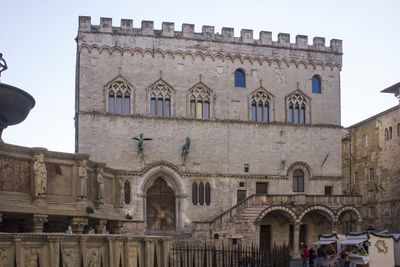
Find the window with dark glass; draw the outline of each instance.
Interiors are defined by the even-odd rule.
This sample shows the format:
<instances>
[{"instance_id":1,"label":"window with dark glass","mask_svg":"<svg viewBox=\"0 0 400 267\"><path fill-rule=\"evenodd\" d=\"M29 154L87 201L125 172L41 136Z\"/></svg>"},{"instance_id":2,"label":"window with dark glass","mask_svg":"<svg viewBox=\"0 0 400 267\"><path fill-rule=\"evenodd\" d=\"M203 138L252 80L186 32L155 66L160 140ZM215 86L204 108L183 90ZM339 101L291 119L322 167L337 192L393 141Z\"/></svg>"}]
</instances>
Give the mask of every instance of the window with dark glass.
<instances>
[{"instance_id":1,"label":"window with dark glass","mask_svg":"<svg viewBox=\"0 0 400 267\"><path fill-rule=\"evenodd\" d=\"M400 136L400 123L398 123L397 126L397 135Z\"/></svg>"},{"instance_id":2,"label":"window with dark glass","mask_svg":"<svg viewBox=\"0 0 400 267\"><path fill-rule=\"evenodd\" d=\"M211 188L210 183L207 182L205 186L205 203L206 205L210 205L211 201Z\"/></svg>"},{"instance_id":3,"label":"window with dark glass","mask_svg":"<svg viewBox=\"0 0 400 267\"><path fill-rule=\"evenodd\" d=\"M192 203L193 205L197 205L198 203L198 190L197 183L195 182L193 182L192 187Z\"/></svg>"},{"instance_id":4,"label":"window with dark glass","mask_svg":"<svg viewBox=\"0 0 400 267\"><path fill-rule=\"evenodd\" d=\"M199 205L204 205L204 186L203 182L200 182L199 185Z\"/></svg>"},{"instance_id":5,"label":"window with dark glass","mask_svg":"<svg viewBox=\"0 0 400 267\"><path fill-rule=\"evenodd\" d=\"M252 121L261 122L269 122L270 120L270 108L271 98L264 89L259 89L251 95L251 119Z\"/></svg>"},{"instance_id":6,"label":"window with dark glass","mask_svg":"<svg viewBox=\"0 0 400 267\"><path fill-rule=\"evenodd\" d=\"M299 124L303 124L306 123L306 100L304 96L297 94L293 94L295 95L290 96L288 100L288 105L287 118L289 123Z\"/></svg>"},{"instance_id":7,"label":"window with dark glass","mask_svg":"<svg viewBox=\"0 0 400 267\"><path fill-rule=\"evenodd\" d=\"M244 87L242 88L246 87L245 80L245 72L241 69L237 69L235 72L234 76L235 82L235 87Z\"/></svg>"},{"instance_id":8,"label":"window with dark glass","mask_svg":"<svg viewBox=\"0 0 400 267\"><path fill-rule=\"evenodd\" d=\"M333 192L332 188L333 190L332 186L325 186L324 190L324 194L327 195L332 195L332 190Z\"/></svg>"},{"instance_id":9,"label":"window with dark glass","mask_svg":"<svg viewBox=\"0 0 400 267\"><path fill-rule=\"evenodd\" d=\"M172 103L171 105L172 99L172 90L166 83L161 80L160 80L154 84L149 90L149 101L150 106L149 111L151 115L163 117L171 117L171 109Z\"/></svg>"},{"instance_id":10,"label":"window with dark glass","mask_svg":"<svg viewBox=\"0 0 400 267\"><path fill-rule=\"evenodd\" d=\"M304 172L301 170L295 170L293 173L293 192L304 192Z\"/></svg>"},{"instance_id":11,"label":"window with dark glass","mask_svg":"<svg viewBox=\"0 0 400 267\"><path fill-rule=\"evenodd\" d=\"M211 187L209 182L204 183L202 182L193 182L192 185L192 204L195 205L210 205L211 201Z\"/></svg>"},{"instance_id":12,"label":"window with dark glass","mask_svg":"<svg viewBox=\"0 0 400 267\"><path fill-rule=\"evenodd\" d=\"M124 186L124 200L125 204L130 204L131 198L131 193L129 181L125 181Z\"/></svg>"},{"instance_id":13,"label":"window with dark glass","mask_svg":"<svg viewBox=\"0 0 400 267\"><path fill-rule=\"evenodd\" d=\"M131 89L129 85L125 82L123 81L114 81L107 86L108 108L107 112L119 114L124 114L126 115L131 113Z\"/></svg>"},{"instance_id":14,"label":"window with dark glass","mask_svg":"<svg viewBox=\"0 0 400 267\"><path fill-rule=\"evenodd\" d=\"M321 93L321 80L319 76L318 75L314 75L311 80L312 86L312 93Z\"/></svg>"},{"instance_id":15,"label":"window with dark glass","mask_svg":"<svg viewBox=\"0 0 400 267\"><path fill-rule=\"evenodd\" d=\"M156 116L166 117L170 117L171 104L170 97L169 95L164 95L166 96L160 95L152 94L150 98L150 114Z\"/></svg>"},{"instance_id":16,"label":"window with dark glass","mask_svg":"<svg viewBox=\"0 0 400 267\"><path fill-rule=\"evenodd\" d=\"M211 90L207 88L204 84L200 83L193 87L190 91L190 117L200 119L210 119L210 103L212 95Z\"/></svg>"}]
</instances>

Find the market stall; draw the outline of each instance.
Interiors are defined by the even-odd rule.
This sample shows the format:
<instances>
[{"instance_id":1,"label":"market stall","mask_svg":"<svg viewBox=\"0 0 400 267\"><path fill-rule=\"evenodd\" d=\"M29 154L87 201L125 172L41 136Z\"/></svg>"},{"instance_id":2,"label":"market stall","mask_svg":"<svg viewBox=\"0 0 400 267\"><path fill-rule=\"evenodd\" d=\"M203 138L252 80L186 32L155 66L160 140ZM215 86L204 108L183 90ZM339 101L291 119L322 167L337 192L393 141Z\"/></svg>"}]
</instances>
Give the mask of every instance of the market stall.
<instances>
[{"instance_id":1,"label":"market stall","mask_svg":"<svg viewBox=\"0 0 400 267\"><path fill-rule=\"evenodd\" d=\"M349 258L350 262L350 267L355 267L358 265L364 266L368 266L369 261L368 246L368 241L369 237L368 233L364 233L358 234L348 233L350 234L346 234L346 239L339 241L339 243L342 247L341 254L343 258Z\"/></svg>"},{"instance_id":2,"label":"market stall","mask_svg":"<svg viewBox=\"0 0 400 267\"><path fill-rule=\"evenodd\" d=\"M344 239L345 237L341 235L333 234L325 235L323 234L319 235L319 236L318 240L312 243L316 248L317 254L316 262L317 266L339 266L339 263L337 262L338 258L338 250L339 252L341 247L338 243L338 241Z\"/></svg>"},{"instance_id":3,"label":"market stall","mask_svg":"<svg viewBox=\"0 0 400 267\"><path fill-rule=\"evenodd\" d=\"M393 236L384 234L369 233L369 241L370 245L369 250L369 259L370 257L369 266L372 267L395 266L395 241Z\"/></svg>"}]
</instances>

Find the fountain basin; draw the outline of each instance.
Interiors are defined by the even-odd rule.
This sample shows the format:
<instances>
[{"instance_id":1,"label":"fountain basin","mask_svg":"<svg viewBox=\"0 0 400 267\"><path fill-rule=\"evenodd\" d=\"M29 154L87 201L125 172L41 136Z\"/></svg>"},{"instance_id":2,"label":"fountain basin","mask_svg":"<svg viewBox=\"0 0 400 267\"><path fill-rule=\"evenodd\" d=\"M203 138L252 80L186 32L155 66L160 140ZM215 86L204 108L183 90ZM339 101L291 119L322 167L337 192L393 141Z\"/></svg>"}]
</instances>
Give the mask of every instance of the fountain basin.
<instances>
[{"instance_id":1,"label":"fountain basin","mask_svg":"<svg viewBox=\"0 0 400 267\"><path fill-rule=\"evenodd\" d=\"M0 131L10 125L14 125L24 121L30 111L35 105L35 101L33 97L29 94L22 90L18 88L4 83L0 83ZM0 139L1 137L1 131L0 133Z\"/></svg>"}]
</instances>

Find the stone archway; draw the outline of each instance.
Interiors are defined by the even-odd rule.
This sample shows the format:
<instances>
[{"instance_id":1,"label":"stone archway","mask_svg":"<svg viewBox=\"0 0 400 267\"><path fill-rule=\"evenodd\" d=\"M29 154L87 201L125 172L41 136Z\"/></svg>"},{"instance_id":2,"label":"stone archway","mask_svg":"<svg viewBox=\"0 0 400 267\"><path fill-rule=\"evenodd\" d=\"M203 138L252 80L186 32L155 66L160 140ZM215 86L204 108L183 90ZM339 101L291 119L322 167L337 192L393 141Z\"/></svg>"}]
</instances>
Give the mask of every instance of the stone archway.
<instances>
[{"instance_id":1,"label":"stone archway","mask_svg":"<svg viewBox=\"0 0 400 267\"><path fill-rule=\"evenodd\" d=\"M300 233L299 240L301 246L301 243L311 245L311 243L317 240L320 234L330 234L334 231L335 221L335 216L332 210L325 206L320 205L316 205L307 208L300 214L298 219L300 226L299 235Z\"/></svg>"},{"instance_id":2,"label":"stone archway","mask_svg":"<svg viewBox=\"0 0 400 267\"><path fill-rule=\"evenodd\" d=\"M352 232L361 232L361 226L363 219L361 214L359 210L356 208L352 206L345 206L338 210L336 214L335 219L338 223L338 228L339 232L345 233Z\"/></svg>"},{"instance_id":3,"label":"stone archway","mask_svg":"<svg viewBox=\"0 0 400 267\"><path fill-rule=\"evenodd\" d=\"M180 231L184 224L184 209L187 196L184 191L185 185L178 170L171 164L164 162L159 162L147 167L146 168L143 175L140 180L137 190L137 196L143 199L138 204L138 212L145 223L145 227L146 231ZM168 208L165 203L161 203L157 202L157 194L159 199L166 194L168 197ZM173 228L171 223L167 223L165 220L174 221ZM174 199L174 205L172 205L172 199ZM172 216L172 211L174 212L174 216ZM157 213L154 209L158 209ZM168 218L164 217L168 214Z\"/></svg>"},{"instance_id":4,"label":"stone archway","mask_svg":"<svg viewBox=\"0 0 400 267\"><path fill-rule=\"evenodd\" d=\"M149 231L156 230L175 230L176 225L175 194L172 188L168 186L165 180L161 176L155 180L153 184L147 191L146 219L147 223L147 227Z\"/></svg>"},{"instance_id":5,"label":"stone archway","mask_svg":"<svg viewBox=\"0 0 400 267\"><path fill-rule=\"evenodd\" d=\"M259 246L260 250L270 250L274 244L281 245L285 244L293 247L294 239L294 225L297 217L295 213L290 209L286 207L282 206L273 206L266 209L260 214L256 220L258 230Z\"/></svg>"}]
</instances>

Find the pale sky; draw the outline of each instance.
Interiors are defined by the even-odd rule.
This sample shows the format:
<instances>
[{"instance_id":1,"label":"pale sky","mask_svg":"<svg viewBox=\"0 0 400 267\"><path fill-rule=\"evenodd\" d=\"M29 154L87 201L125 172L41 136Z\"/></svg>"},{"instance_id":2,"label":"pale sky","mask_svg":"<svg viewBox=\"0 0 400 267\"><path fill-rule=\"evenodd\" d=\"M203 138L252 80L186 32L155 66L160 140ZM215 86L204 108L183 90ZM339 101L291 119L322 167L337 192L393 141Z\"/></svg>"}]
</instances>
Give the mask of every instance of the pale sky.
<instances>
[{"instance_id":1,"label":"pale sky","mask_svg":"<svg viewBox=\"0 0 400 267\"><path fill-rule=\"evenodd\" d=\"M119 26L121 18L133 19L134 27L139 29L142 20L154 20L156 29L160 29L162 22L175 22L175 29L180 30L182 23L194 23L196 32L201 32L201 25L215 25L215 32L220 32L222 27L235 27L235 35L239 36L241 29L253 29L256 39L260 30L271 31L275 41L279 32L291 34L291 42L294 42L296 35L308 35L310 45L314 36L325 37L328 46L330 39L343 39L343 66L341 74L341 98L342 126L349 126L398 104L397 100L393 95L380 93L380 91L395 83L400 82L400 20L398 16L400 0L338 0L334 1L314 0L293 1L285 0L249 0L245 1L229 0L218 0L185 1L181 0L145 1L132 0L128 1L42 0L1 0L0 5L1 17L0 50L10 68L1 75L0 82L17 86L31 94L36 99L36 105L25 121L18 125L7 128L3 133L3 140L7 143L30 147L45 147L52 151L74 152L74 103L76 44L74 40L77 34L78 24L78 16L92 16L92 24L98 25L101 17L112 17L114 26Z\"/></svg>"}]
</instances>

